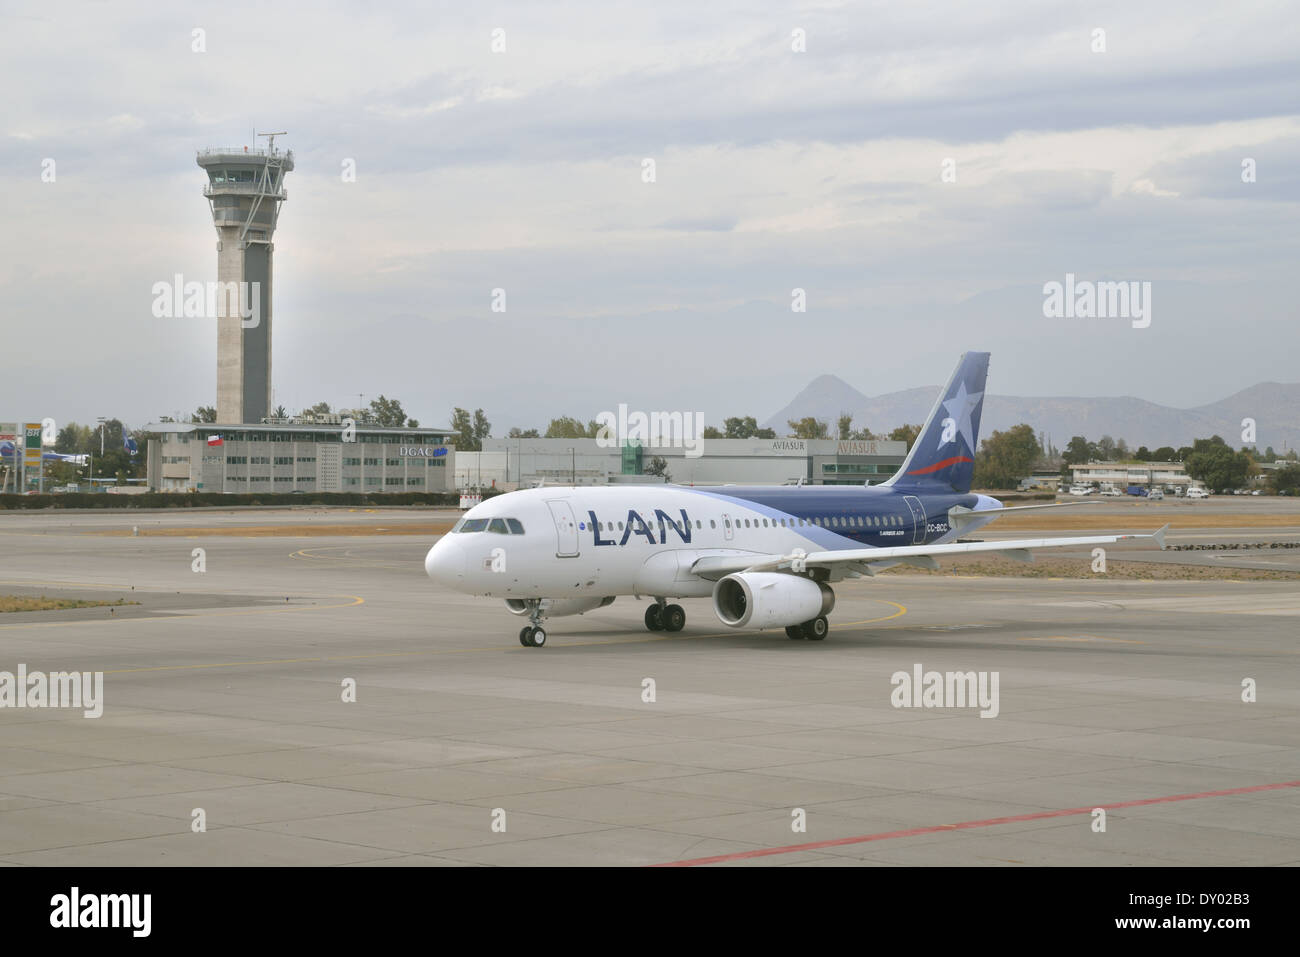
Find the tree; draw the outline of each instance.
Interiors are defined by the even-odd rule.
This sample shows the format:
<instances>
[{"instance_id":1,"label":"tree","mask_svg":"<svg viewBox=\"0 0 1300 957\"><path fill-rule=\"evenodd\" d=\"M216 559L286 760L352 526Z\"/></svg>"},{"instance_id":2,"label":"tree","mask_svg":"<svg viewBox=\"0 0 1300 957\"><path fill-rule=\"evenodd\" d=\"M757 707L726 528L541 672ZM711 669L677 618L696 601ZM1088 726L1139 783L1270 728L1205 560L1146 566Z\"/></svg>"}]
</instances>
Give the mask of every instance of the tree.
<instances>
[{"instance_id":1,"label":"tree","mask_svg":"<svg viewBox=\"0 0 1300 957\"><path fill-rule=\"evenodd\" d=\"M1115 441L1110 435L1103 435L1096 444L1098 457L1105 461L1109 461L1113 459L1116 446Z\"/></svg>"},{"instance_id":2,"label":"tree","mask_svg":"<svg viewBox=\"0 0 1300 957\"><path fill-rule=\"evenodd\" d=\"M907 424L898 427L891 431L888 437L890 441L902 441L906 443L909 451L922 430L922 424Z\"/></svg>"},{"instance_id":3,"label":"tree","mask_svg":"<svg viewBox=\"0 0 1300 957\"><path fill-rule=\"evenodd\" d=\"M744 417L731 417L724 420L723 429L725 433L723 437L731 439L760 438L775 438L775 432L771 429L759 429L755 418L751 416Z\"/></svg>"},{"instance_id":4,"label":"tree","mask_svg":"<svg viewBox=\"0 0 1300 957\"><path fill-rule=\"evenodd\" d=\"M69 462L57 461L52 461L45 464L46 489L55 486L74 484L78 484L83 474L80 467Z\"/></svg>"},{"instance_id":5,"label":"tree","mask_svg":"<svg viewBox=\"0 0 1300 957\"><path fill-rule=\"evenodd\" d=\"M841 441L850 439L852 428L852 414L847 412L843 412L839 415L837 424L838 428L838 437Z\"/></svg>"},{"instance_id":6,"label":"tree","mask_svg":"<svg viewBox=\"0 0 1300 957\"><path fill-rule=\"evenodd\" d=\"M200 406L190 418L191 423L215 423L217 420L217 410L213 407L204 407Z\"/></svg>"},{"instance_id":7,"label":"tree","mask_svg":"<svg viewBox=\"0 0 1300 957\"><path fill-rule=\"evenodd\" d=\"M91 428L74 422L70 422L57 433L54 450L62 454L84 454L90 452L93 437Z\"/></svg>"},{"instance_id":8,"label":"tree","mask_svg":"<svg viewBox=\"0 0 1300 957\"><path fill-rule=\"evenodd\" d=\"M491 429L491 424L486 418L481 408L475 410L473 418L472 432L477 447L481 450L483 440L490 437Z\"/></svg>"},{"instance_id":9,"label":"tree","mask_svg":"<svg viewBox=\"0 0 1300 957\"><path fill-rule=\"evenodd\" d=\"M1274 471L1269 482L1271 490L1275 493L1285 492L1289 495L1300 494L1300 465L1288 465Z\"/></svg>"},{"instance_id":10,"label":"tree","mask_svg":"<svg viewBox=\"0 0 1300 957\"><path fill-rule=\"evenodd\" d=\"M1021 479L1028 475L1042 450L1033 428L1029 424L1021 423L1004 432L994 431L992 435L981 442L981 447L975 458L973 485L980 488L1015 488Z\"/></svg>"},{"instance_id":11,"label":"tree","mask_svg":"<svg viewBox=\"0 0 1300 957\"><path fill-rule=\"evenodd\" d=\"M1152 460L1152 454L1144 444L1138 448L1134 454L1134 460L1142 462L1147 462Z\"/></svg>"},{"instance_id":12,"label":"tree","mask_svg":"<svg viewBox=\"0 0 1300 957\"><path fill-rule=\"evenodd\" d=\"M1163 446L1156 449L1151 455L1150 461L1167 462L1172 462L1176 460L1178 453L1173 447L1167 446Z\"/></svg>"},{"instance_id":13,"label":"tree","mask_svg":"<svg viewBox=\"0 0 1300 957\"><path fill-rule=\"evenodd\" d=\"M721 439L726 437L724 433L719 429L713 426L706 426L702 436L705 439Z\"/></svg>"},{"instance_id":14,"label":"tree","mask_svg":"<svg viewBox=\"0 0 1300 957\"><path fill-rule=\"evenodd\" d=\"M838 421L838 434L840 440L871 440L876 438L869 429L852 430L852 414L846 412L840 414Z\"/></svg>"},{"instance_id":15,"label":"tree","mask_svg":"<svg viewBox=\"0 0 1300 957\"><path fill-rule=\"evenodd\" d=\"M649 475L662 476L666 482L671 482L671 476L667 468L667 462L663 457L657 456L653 456L648 463L645 464L643 474Z\"/></svg>"},{"instance_id":16,"label":"tree","mask_svg":"<svg viewBox=\"0 0 1300 957\"><path fill-rule=\"evenodd\" d=\"M1183 460L1189 476L1202 482L1208 487L1217 491L1237 488L1244 485L1252 469L1257 468L1249 457L1228 447L1220 436L1215 435L1208 439L1198 439L1194 441L1191 453Z\"/></svg>"},{"instance_id":17,"label":"tree","mask_svg":"<svg viewBox=\"0 0 1300 957\"><path fill-rule=\"evenodd\" d=\"M319 402L305 410L305 413L316 415L326 415L331 414L332 410L329 402Z\"/></svg>"},{"instance_id":18,"label":"tree","mask_svg":"<svg viewBox=\"0 0 1300 957\"><path fill-rule=\"evenodd\" d=\"M806 439L829 439L829 431L828 424L824 421L811 416L807 416L799 420L788 420L787 425L791 429L790 436Z\"/></svg>"},{"instance_id":19,"label":"tree","mask_svg":"<svg viewBox=\"0 0 1300 957\"><path fill-rule=\"evenodd\" d=\"M454 407L450 420L451 430L457 433L455 444L459 451L472 451L473 436L472 425L472 420L469 412L459 407Z\"/></svg>"},{"instance_id":20,"label":"tree","mask_svg":"<svg viewBox=\"0 0 1300 957\"><path fill-rule=\"evenodd\" d=\"M600 425L593 420L584 425L580 420L567 415L551 420L544 434L544 438L587 438L596 437Z\"/></svg>"},{"instance_id":21,"label":"tree","mask_svg":"<svg viewBox=\"0 0 1300 957\"><path fill-rule=\"evenodd\" d=\"M1070 440L1061 457L1066 465L1086 464L1091 458L1091 446L1085 436L1074 436Z\"/></svg>"},{"instance_id":22,"label":"tree","mask_svg":"<svg viewBox=\"0 0 1300 957\"><path fill-rule=\"evenodd\" d=\"M369 411L372 419L377 425L387 428L400 428L404 426L407 418L400 402L395 399L388 399L382 394L376 399L371 401Z\"/></svg>"},{"instance_id":23,"label":"tree","mask_svg":"<svg viewBox=\"0 0 1300 957\"><path fill-rule=\"evenodd\" d=\"M540 434L538 430L534 428L523 430L517 427L512 427L507 434L507 438L539 438Z\"/></svg>"},{"instance_id":24,"label":"tree","mask_svg":"<svg viewBox=\"0 0 1300 957\"><path fill-rule=\"evenodd\" d=\"M287 410L283 405L278 405L272 413L272 417L279 419L285 419L289 417L289 414Z\"/></svg>"}]
</instances>

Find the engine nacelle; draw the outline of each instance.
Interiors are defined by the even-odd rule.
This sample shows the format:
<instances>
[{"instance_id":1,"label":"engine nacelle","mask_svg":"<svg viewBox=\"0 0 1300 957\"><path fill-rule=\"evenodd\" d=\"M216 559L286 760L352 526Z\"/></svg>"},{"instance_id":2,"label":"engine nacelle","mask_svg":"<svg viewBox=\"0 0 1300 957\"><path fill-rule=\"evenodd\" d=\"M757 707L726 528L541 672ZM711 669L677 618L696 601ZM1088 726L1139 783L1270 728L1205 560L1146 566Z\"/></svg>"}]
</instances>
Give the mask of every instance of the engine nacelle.
<instances>
[{"instance_id":1,"label":"engine nacelle","mask_svg":"<svg viewBox=\"0 0 1300 957\"><path fill-rule=\"evenodd\" d=\"M799 575L781 573L755 572L730 574L716 582L713 593L713 606L717 616L723 624L734 627L778 628L801 624L827 614L834 608L835 594L827 585Z\"/></svg>"},{"instance_id":2,"label":"engine nacelle","mask_svg":"<svg viewBox=\"0 0 1300 957\"><path fill-rule=\"evenodd\" d=\"M535 605L540 605L540 617L560 617L581 614L611 604L615 601L615 596L584 598L526 600L524 599L506 599L506 606L511 613L519 616L529 615Z\"/></svg>"}]
</instances>

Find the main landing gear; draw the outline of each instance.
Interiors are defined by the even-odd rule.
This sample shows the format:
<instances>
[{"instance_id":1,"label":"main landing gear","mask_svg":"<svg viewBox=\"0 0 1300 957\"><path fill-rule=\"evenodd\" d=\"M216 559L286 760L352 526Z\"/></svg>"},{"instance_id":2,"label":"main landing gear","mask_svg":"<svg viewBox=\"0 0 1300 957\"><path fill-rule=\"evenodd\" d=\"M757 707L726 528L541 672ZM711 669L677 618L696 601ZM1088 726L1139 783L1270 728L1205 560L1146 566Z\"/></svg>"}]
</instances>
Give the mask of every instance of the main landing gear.
<instances>
[{"instance_id":1,"label":"main landing gear","mask_svg":"<svg viewBox=\"0 0 1300 957\"><path fill-rule=\"evenodd\" d=\"M826 638L829 628L828 621L825 616L820 616L802 624L793 626L788 626L785 630L788 637L793 640L803 640L820 641Z\"/></svg>"},{"instance_id":2,"label":"main landing gear","mask_svg":"<svg viewBox=\"0 0 1300 957\"><path fill-rule=\"evenodd\" d=\"M645 617L645 624L648 630L653 631L678 632L683 629L686 617L684 609L678 604L666 604L666 599L658 598L655 604L650 605L646 610Z\"/></svg>"},{"instance_id":3,"label":"main landing gear","mask_svg":"<svg viewBox=\"0 0 1300 957\"><path fill-rule=\"evenodd\" d=\"M546 631L540 626L529 625L524 627L519 634L519 642L524 647L541 647L545 644L546 638Z\"/></svg>"}]
</instances>

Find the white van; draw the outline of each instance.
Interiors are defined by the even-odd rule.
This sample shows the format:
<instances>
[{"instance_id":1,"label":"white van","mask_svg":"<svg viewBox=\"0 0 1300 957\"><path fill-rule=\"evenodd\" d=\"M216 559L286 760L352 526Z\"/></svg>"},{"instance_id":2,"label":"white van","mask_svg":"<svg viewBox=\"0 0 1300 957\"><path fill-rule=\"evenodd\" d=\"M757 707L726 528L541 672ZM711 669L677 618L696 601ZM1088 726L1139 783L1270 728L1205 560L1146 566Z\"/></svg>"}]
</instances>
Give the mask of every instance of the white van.
<instances>
[{"instance_id":1,"label":"white van","mask_svg":"<svg viewBox=\"0 0 1300 957\"><path fill-rule=\"evenodd\" d=\"M1210 497L1209 491L1203 488L1190 488L1186 493L1186 497L1190 499L1205 499Z\"/></svg>"}]
</instances>

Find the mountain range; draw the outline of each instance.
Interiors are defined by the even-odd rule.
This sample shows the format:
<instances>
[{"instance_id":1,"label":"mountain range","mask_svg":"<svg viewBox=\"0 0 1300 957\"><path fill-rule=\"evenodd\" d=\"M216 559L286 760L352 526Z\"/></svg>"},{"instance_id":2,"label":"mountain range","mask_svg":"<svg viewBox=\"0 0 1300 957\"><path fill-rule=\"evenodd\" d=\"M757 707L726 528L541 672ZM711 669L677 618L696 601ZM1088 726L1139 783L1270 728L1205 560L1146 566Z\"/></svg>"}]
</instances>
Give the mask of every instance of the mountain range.
<instances>
[{"instance_id":1,"label":"mountain range","mask_svg":"<svg viewBox=\"0 0 1300 957\"><path fill-rule=\"evenodd\" d=\"M1189 409L1168 407L1130 396L1112 398L985 396L980 432L982 436L1026 422L1062 450L1073 436L1082 435L1093 442L1105 435L1126 441L1130 448L1190 445L1194 439L1218 434L1232 447L1250 444L1242 439L1243 419L1252 418L1256 424L1256 445L1261 449L1271 446L1280 453L1300 446L1300 383L1261 382L1211 404ZM785 435L788 420L811 416L826 421L834 434L838 416L845 411L853 414L853 428L884 434L904 423L923 423L941 389L939 385L916 388L869 397L835 375L820 375L763 424Z\"/></svg>"}]
</instances>

